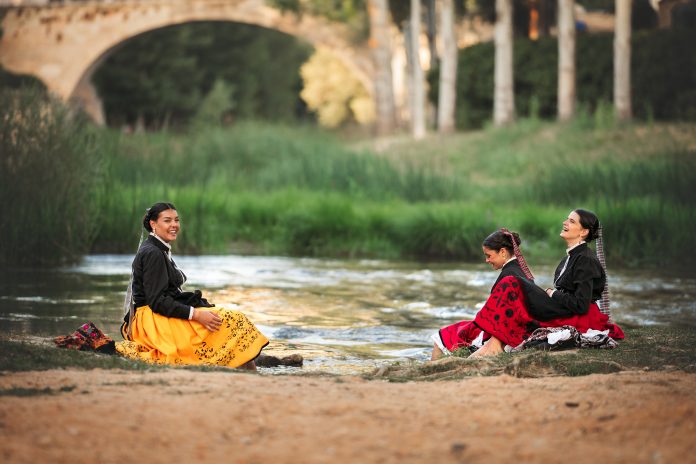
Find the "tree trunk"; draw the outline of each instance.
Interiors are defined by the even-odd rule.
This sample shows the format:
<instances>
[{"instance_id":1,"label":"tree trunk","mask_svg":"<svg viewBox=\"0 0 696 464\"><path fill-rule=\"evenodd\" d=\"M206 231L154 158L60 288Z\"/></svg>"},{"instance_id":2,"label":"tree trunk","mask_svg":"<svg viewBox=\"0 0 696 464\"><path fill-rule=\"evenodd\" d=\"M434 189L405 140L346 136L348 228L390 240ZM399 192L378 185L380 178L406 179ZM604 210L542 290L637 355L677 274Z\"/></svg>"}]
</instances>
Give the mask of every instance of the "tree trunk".
<instances>
[{"instance_id":1,"label":"tree trunk","mask_svg":"<svg viewBox=\"0 0 696 464\"><path fill-rule=\"evenodd\" d=\"M390 34L390 21L387 0L368 0L368 13L370 24L370 34L369 45L372 50L376 69L376 73L374 87L377 119L376 124L377 134L382 135L392 133L395 127L396 119L391 63L392 57Z\"/></svg>"},{"instance_id":2,"label":"tree trunk","mask_svg":"<svg viewBox=\"0 0 696 464\"><path fill-rule=\"evenodd\" d=\"M632 0L616 0L614 52L614 104L617 120L629 120L632 116L631 93L631 74L630 70L631 56L631 16Z\"/></svg>"},{"instance_id":3,"label":"tree trunk","mask_svg":"<svg viewBox=\"0 0 696 464\"><path fill-rule=\"evenodd\" d=\"M455 131L456 86L457 64L457 42L455 34L454 19L454 11L453 0L440 0L440 28L442 47L442 51L439 81L438 112L438 129L440 133L449 133Z\"/></svg>"},{"instance_id":4,"label":"tree trunk","mask_svg":"<svg viewBox=\"0 0 696 464\"><path fill-rule=\"evenodd\" d=\"M439 59L437 48L437 29L436 6L436 0L427 0L426 4L427 6L426 12L427 22L427 34L430 56L430 69L434 69L438 65Z\"/></svg>"},{"instance_id":5,"label":"tree trunk","mask_svg":"<svg viewBox=\"0 0 696 464\"><path fill-rule=\"evenodd\" d=\"M421 22L421 15L420 0L411 0L411 12L410 25L411 45L409 48L412 55L412 77L411 97L412 135L417 139L423 138L426 132L425 123L425 104L424 81L424 73L419 59L420 46Z\"/></svg>"},{"instance_id":6,"label":"tree trunk","mask_svg":"<svg viewBox=\"0 0 696 464\"><path fill-rule=\"evenodd\" d=\"M558 13L558 76L558 116L560 120L564 121L573 117L575 109L576 87L575 54L575 42L576 36L575 31L574 0L559 0L558 3L559 8Z\"/></svg>"},{"instance_id":7,"label":"tree trunk","mask_svg":"<svg viewBox=\"0 0 696 464\"><path fill-rule=\"evenodd\" d=\"M494 122L497 127L508 124L514 120L513 53L513 24L512 20L513 10L512 0L496 0L495 47L494 98Z\"/></svg>"}]
</instances>

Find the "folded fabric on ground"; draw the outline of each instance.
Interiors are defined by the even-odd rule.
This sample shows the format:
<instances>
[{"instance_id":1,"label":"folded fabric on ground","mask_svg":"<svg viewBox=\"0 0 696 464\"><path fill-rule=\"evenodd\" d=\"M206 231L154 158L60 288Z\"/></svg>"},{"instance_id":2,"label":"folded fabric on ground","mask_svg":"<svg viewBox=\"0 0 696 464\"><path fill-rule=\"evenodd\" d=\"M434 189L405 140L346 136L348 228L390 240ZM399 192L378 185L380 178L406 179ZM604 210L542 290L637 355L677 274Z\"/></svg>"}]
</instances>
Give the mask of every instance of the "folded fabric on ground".
<instances>
[{"instance_id":1,"label":"folded fabric on ground","mask_svg":"<svg viewBox=\"0 0 696 464\"><path fill-rule=\"evenodd\" d=\"M110 354L115 354L115 345L114 340L107 336L92 322L88 321L80 326L76 331L69 335L61 336L54 338L54 342L58 347L63 348L85 351L95 351Z\"/></svg>"},{"instance_id":2,"label":"folded fabric on ground","mask_svg":"<svg viewBox=\"0 0 696 464\"><path fill-rule=\"evenodd\" d=\"M610 349L617 347L618 343L614 339L609 336L609 330L602 331L591 329L587 330L585 333L581 333L573 326L566 325L558 327L545 327L536 329L532 334L516 347L510 347L507 351L517 352L527 348L538 348L550 350L574 347Z\"/></svg>"}]
</instances>

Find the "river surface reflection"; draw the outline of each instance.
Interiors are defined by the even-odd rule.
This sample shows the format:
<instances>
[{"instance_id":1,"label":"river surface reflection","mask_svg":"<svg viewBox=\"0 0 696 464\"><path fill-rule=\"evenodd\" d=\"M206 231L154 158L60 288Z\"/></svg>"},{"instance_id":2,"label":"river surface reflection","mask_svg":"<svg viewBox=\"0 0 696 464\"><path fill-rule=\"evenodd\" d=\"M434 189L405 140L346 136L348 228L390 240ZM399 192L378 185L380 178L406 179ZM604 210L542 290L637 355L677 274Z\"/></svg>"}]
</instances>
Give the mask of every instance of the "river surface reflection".
<instances>
[{"instance_id":1,"label":"river surface reflection","mask_svg":"<svg viewBox=\"0 0 696 464\"><path fill-rule=\"evenodd\" d=\"M217 305L242 310L272 341L267 351L277 355L300 352L306 359L303 371L352 373L369 370L384 362L399 359L428 359L431 345L429 337L438 327L474 316L488 294L497 274L484 264L456 263L422 263L375 260L339 260L272 257L228 256L176 257L177 264L188 275L187 290L199 288ZM117 340L125 288L129 279L132 256L96 255L86 257L80 265L54 270L0 270L0 332L14 336L47 338L70 333L83 321L91 320ZM696 277L609 270L612 307L616 321L626 326L658 324L696 326ZM548 286L551 280L552 267L533 267L539 285Z\"/></svg>"}]
</instances>

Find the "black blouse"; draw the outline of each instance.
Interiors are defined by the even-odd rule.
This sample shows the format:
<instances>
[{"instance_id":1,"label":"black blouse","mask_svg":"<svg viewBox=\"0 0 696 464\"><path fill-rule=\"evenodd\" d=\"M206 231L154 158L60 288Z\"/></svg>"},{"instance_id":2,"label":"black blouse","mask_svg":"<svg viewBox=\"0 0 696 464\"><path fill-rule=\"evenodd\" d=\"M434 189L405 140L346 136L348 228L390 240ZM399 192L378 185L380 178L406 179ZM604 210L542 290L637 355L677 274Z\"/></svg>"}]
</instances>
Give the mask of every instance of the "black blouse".
<instances>
[{"instance_id":1,"label":"black blouse","mask_svg":"<svg viewBox=\"0 0 696 464\"><path fill-rule=\"evenodd\" d=\"M554 274L554 285L555 291L552 297L548 297L545 291L535 285L523 284L527 299L529 313L535 318L543 321L563 317L586 314L592 302L600 299L606 282L606 275L594 252L585 244L580 244L569 252L568 256L559 263ZM565 270L561 276L564 265Z\"/></svg>"},{"instance_id":2,"label":"black blouse","mask_svg":"<svg viewBox=\"0 0 696 464\"><path fill-rule=\"evenodd\" d=\"M142 244L135 257L132 264L133 276L132 292L136 308L141 306L148 305L152 311L167 317L174 317L182 319L188 319L190 314L190 306L177 300L183 294L181 287L186 279L184 273L177 268L175 263L167 255L168 248L154 236L149 236Z\"/></svg>"},{"instance_id":3,"label":"black blouse","mask_svg":"<svg viewBox=\"0 0 696 464\"><path fill-rule=\"evenodd\" d=\"M511 276L516 277L519 279L527 279L517 259L513 259L502 267L498 277L495 282L491 289L491 293L495 287L499 282L499 281L505 277Z\"/></svg>"},{"instance_id":4,"label":"black blouse","mask_svg":"<svg viewBox=\"0 0 696 464\"><path fill-rule=\"evenodd\" d=\"M581 244L569 252L567 259L568 263L565 272L559 276L564 264L564 260L560 263L554 274L554 286L556 290L551 297L574 314L586 314L591 303L600 299L606 283L606 274L594 252L585 244Z\"/></svg>"}]
</instances>

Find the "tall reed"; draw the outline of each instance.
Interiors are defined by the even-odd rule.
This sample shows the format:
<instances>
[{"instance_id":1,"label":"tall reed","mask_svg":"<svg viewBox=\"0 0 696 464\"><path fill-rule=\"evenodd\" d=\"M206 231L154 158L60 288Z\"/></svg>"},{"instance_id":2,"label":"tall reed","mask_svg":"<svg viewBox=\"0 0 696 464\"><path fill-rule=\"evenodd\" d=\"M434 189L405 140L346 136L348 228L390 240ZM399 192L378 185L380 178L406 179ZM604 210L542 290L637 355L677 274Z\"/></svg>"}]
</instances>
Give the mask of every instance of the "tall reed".
<instances>
[{"instance_id":1,"label":"tall reed","mask_svg":"<svg viewBox=\"0 0 696 464\"><path fill-rule=\"evenodd\" d=\"M81 115L69 112L62 104L47 97L40 90L26 89L0 91L0 208L0 261L6 265L45 263L52 264L73 261L89 250L99 221L100 183L105 167L99 151L98 136Z\"/></svg>"},{"instance_id":2,"label":"tall reed","mask_svg":"<svg viewBox=\"0 0 696 464\"><path fill-rule=\"evenodd\" d=\"M673 263L685 253L674 240L684 241L684 232L696 227L693 210L696 154L681 146L633 144L638 128L590 127L579 124L561 126L535 121L523 121L510 130L488 129L481 133L395 148L396 152L378 156L366 150L353 151L326 134L310 128L244 123L230 129L207 130L191 136L161 133L131 136L112 135L104 149L110 160L111 174L102 208L105 213L93 250L132 253L139 234L139 220L147 206L156 201L173 201L180 210L184 228L177 245L181 253L264 253L325 256L368 256L479 260L481 239L493 230L504 226L521 232L525 248L534 260L553 261L564 251L559 235L561 222L572 208L583 207L596 211L605 225L609 262L629 265ZM450 164L447 170L430 168L430 163Z\"/></svg>"}]
</instances>

